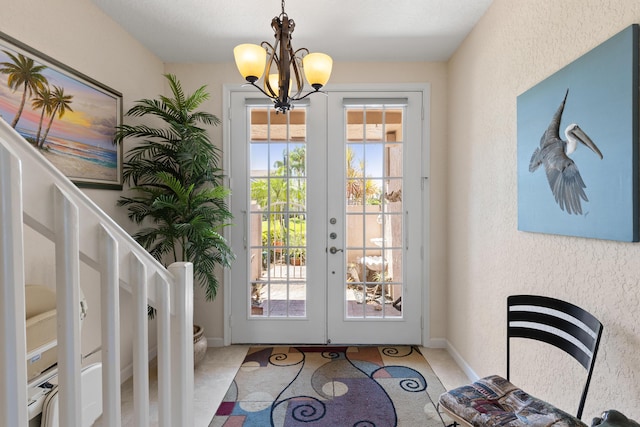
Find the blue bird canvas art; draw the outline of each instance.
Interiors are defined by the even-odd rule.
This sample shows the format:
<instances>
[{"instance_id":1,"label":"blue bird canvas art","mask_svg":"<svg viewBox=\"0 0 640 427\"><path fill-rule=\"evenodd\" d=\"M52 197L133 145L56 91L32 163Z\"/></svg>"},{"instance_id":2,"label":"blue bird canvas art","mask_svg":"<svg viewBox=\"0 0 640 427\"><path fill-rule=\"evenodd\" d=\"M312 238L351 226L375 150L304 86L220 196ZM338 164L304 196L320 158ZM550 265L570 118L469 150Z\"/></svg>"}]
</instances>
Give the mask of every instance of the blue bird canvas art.
<instances>
[{"instance_id":1,"label":"blue bird canvas art","mask_svg":"<svg viewBox=\"0 0 640 427\"><path fill-rule=\"evenodd\" d=\"M635 23L520 95L517 100L518 190L518 230L525 231L622 241L638 241L638 82L639 27Z\"/></svg>"},{"instance_id":2,"label":"blue bird canvas art","mask_svg":"<svg viewBox=\"0 0 640 427\"><path fill-rule=\"evenodd\" d=\"M574 161L569 157L578 147L578 142L589 148L602 159L603 155L595 144L583 130L575 123L569 124L564 133L567 140L562 140L559 132L562 115L568 94L568 89L564 98L555 114L548 128L544 133L540 141L540 146L536 148L530 160L529 171L534 172L543 164L550 188L560 208L570 214L582 214L581 201L589 201L584 190L586 186Z\"/></svg>"}]
</instances>

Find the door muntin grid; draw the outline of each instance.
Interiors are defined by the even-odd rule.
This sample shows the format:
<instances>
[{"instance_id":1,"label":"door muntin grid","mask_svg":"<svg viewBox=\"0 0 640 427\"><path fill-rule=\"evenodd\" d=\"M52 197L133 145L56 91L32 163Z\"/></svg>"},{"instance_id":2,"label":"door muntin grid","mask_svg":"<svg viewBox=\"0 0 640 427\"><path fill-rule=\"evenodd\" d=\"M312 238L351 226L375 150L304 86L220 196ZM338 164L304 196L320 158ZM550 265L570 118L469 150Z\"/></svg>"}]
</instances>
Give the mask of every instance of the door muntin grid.
<instances>
[{"instance_id":1,"label":"door muntin grid","mask_svg":"<svg viewBox=\"0 0 640 427\"><path fill-rule=\"evenodd\" d=\"M345 106L345 183L344 187L345 207L345 251L346 279L344 289L345 319L403 319L402 302L404 262L404 210L402 198L403 180L404 106Z\"/></svg>"},{"instance_id":2,"label":"door muntin grid","mask_svg":"<svg viewBox=\"0 0 640 427\"><path fill-rule=\"evenodd\" d=\"M278 114L270 107L248 107L250 120L249 180L251 203L249 224L250 248L249 307L250 318L307 318L307 291L306 268L307 236L306 228L307 210L306 108L298 108L286 114Z\"/></svg>"}]
</instances>

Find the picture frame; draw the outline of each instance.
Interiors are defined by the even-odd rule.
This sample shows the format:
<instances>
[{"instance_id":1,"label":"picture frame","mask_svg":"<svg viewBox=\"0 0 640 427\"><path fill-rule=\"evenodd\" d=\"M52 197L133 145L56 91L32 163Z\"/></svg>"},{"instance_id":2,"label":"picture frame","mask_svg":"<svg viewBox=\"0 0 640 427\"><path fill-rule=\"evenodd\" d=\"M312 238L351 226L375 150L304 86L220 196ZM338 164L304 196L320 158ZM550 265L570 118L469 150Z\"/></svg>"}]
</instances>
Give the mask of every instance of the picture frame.
<instances>
[{"instance_id":1,"label":"picture frame","mask_svg":"<svg viewBox=\"0 0 640 427\"><path fill-rule=\"evenodd\" d=\"M122 173L123 151L122 144L114 144L115 129L122 124L123 114L121 93L34 49L4 33L0 32L0 117L6 121L60 171L79 187L121 190L123 186Z\"/></svg>"},{"instance_id":2,"label":"picture frame","mask_svg":"<svg viewBox=\"0 0 640 427\"><path fill-rule=\"evenodd\" d=\"M638 24L633 24L620 32L518 96L517 109L518 229L523 231L638 243L640 225L638 188L639 178L639 138L640 132L639 83L640 32Z\"/></svg>"}]
</instances>

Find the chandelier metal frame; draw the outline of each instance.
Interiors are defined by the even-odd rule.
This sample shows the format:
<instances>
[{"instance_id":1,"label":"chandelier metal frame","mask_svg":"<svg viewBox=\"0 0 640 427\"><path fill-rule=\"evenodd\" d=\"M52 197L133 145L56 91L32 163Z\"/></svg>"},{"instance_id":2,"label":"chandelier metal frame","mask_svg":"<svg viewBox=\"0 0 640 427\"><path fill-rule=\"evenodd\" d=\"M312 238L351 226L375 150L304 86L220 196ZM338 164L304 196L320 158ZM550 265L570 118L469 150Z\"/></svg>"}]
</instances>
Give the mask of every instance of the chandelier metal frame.
<instances>
[{"instance_id":1,"label":"chandelier metal frame","mask_svg":"<svg viewBox=\"0 0 640 427\"><path fill-rule=\"evenodd\" d=\"M274 102L274 106L277 111L285 113L293 107L292 102L302 100L314 93L325 93L320 90L323 85L316 83L310 83L314 90L302 95L304 84L302 73L304 56L309 54L309 50L305 47L294 51L291 42L293 32L295 28L295 21L289 17L285 11L285 1L281 0L281 14L272 19L271 26L274 32L275 42L273 46L265 40L259 45L267 51L267 58L264 82L264 89L255 83L259 80L259 76L247 76L246 79L248 83L255 87ZM273 87L277 84L269 78L272 67L276 67L278 76L277 87ZM295 86L295 91L291 96L292 86Z\"/></svg>"}]
</instances>

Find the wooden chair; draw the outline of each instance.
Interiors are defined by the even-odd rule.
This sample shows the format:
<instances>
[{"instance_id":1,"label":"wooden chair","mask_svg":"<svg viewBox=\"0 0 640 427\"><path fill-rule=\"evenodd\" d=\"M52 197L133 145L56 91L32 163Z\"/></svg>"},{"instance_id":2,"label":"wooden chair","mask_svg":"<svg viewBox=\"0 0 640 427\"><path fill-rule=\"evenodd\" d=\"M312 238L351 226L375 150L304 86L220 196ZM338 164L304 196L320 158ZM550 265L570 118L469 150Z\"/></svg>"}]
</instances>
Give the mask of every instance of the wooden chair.
<instances>
[{"instance_id":1,"label":"wooden chair","mask_svg":"<svg viewBox=\"0 0 640 427\"><path fill-rule=\"evenodd\" d=\"M588 312L570 303L549 297L528 295L516 295L508 297L507 305L507 379L495 375L483 378L470 385L463 386L440 395L439 405L454 421L453 425L460 424L466 426L524 426L528 425L543 426L586 426L580 420L583 410L603 329L601 322ZM533 397L509 382L511 345L511 338L524 338L546 342L566 352L578 361L587 371L586 381L582 393L576 416L571 415L538 398Z\"/></svg>"}]
</instances>

